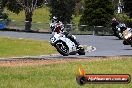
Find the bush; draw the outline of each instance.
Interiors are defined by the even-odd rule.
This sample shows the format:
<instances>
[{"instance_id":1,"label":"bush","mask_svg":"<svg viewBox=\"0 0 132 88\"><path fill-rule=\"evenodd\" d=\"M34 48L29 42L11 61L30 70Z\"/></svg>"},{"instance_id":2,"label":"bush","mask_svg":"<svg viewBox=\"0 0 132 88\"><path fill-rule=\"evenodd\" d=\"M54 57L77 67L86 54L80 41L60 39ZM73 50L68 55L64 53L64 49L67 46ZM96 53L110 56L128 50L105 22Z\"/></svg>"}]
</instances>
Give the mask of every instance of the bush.
<instances>
[{"instance_id":1,"label":"bush","mask_svg":"<svg viewBox=\"0 0 132 88\"><path fill-rule=\"evenodd\" d=\"M127 19L126 22L127 26L132 28L132 19Z\"/></svg>"},{"instance_id":2,"label":"bush","mask_svg":"<svg viewBox=\"0 0 132 88\"><path fill-rule=\"evenodd\" d=\"M132 19L128 18L130 17L128 16L124 13L125 14L116 14L116 18L119 22L124 23L129 27L132 27Z\"/></svg>"},{"instance_id":3,"label":"bush","mask_svg":"<svg viewBox=\"0 0 132 88\"><path fill-rule=\"evenodd\" d=\"M114 6L112 4L111 0L85 0L85 8L83 13L80 19L80 25L96 26L107 26L110 22L114 14Z\"/></svg>"},{"instance_id":4,"label":"bush","mask_svg":"<svg viewBox=\"0 0 132 88\"><path fill-rule=\"evenodd\" d=\"M1 13L0 15L0 19L8 19L8 15L5 13Z\"/></svg>"}]
</instances>

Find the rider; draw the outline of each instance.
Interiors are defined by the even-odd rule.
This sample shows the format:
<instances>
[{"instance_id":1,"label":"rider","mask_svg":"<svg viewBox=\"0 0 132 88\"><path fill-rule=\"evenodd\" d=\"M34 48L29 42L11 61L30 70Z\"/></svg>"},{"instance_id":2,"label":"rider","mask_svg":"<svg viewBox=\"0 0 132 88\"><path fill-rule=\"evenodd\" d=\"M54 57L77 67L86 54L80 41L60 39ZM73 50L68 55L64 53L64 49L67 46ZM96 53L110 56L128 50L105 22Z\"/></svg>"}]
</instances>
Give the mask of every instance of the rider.
<instances>
[{"instance_id":1,"label":"rider","mask_svg":"<svg viewBox=\"0 0 132 88\"><path fill-rule=\"evenodd\" d=\"M117 18L113 18L112 21L111 26L112 24L112 29L114 33L115 36L116 34L116 26L120 24L119 23L116 19Z\"/></svg>"},{"instance_id":2,"label":"rider","mask_svg":"<svg viewBox=\"0 0 132 88\"><path fill-rule=\"evenodd\" d=\"M55 32L55 25L59 23L61 27L59 31L59 33L63 34L73 42L74 42L77 47L78 48L82 46L78 43L80 42L75 41L77 40L72 36L73 35L69 33L64 31L64 26L62 22L57 19L58 18L54 16L50 25L50 27L53 33L54 30ZM58 31L58 30L57 29L57 31Z\"/></svg>"},{"instance_id":3,"label":"rider","mask_svg":"<svg viewBox=\"0 0 132 88\"><path fill-rule=\"evenodd\" d=\"M58 22L61 26L61 31L63 31L64 27L63 23L57 19L58 18L54 16L50 24L51 31L53 32L55 28L55 26Z\"/></svg>"}]
</instances>

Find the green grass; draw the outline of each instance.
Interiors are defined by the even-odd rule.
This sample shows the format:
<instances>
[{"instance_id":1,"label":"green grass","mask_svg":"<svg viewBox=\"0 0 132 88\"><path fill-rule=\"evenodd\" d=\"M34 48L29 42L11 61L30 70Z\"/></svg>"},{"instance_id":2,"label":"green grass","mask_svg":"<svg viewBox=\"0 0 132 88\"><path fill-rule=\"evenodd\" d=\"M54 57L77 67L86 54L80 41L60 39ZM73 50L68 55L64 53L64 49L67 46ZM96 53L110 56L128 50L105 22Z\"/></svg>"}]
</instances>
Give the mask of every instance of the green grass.
<instances>
[{"instance_id":1,"label":"green grass","mask_svg":"<svg viewBox=\"0 0 132 88\"><path fill-rule=\"evenodd\" d=\"M50 15L49 8L47 7L42 7L44 8L40 8L36 9L33 15L33 22L37 22L48 23L50 22ZM25 19L25 13L26 12L22 11L18 14L13 13L8 10L5 9L5 10L8 14L8 15L11 20L20 21L24 21ZM74 16L73 14L73 20L71 21L77 25L79 24L79 22L81 15L77 16Z\"/></svg>"},{"instance_id":2,"label":"green grass","mask_svg":"<svg viewBox=\"0 0 132 88\"><path fill-rule=\"evenodd\" d=\"M79 61L66 63L60 64L44 65L40 66L14 67L0 67L0 88L130 88L132 87L132 83L126 84L86 84L83 86L78 85L76 82L76 75L78 72L77 68L78 70L79 65L82 65L85 70L86 70L87 74L124 74L128 74L132 75L132 66L131 61L132 63L132 58L130 57L131 58L115 59L100 60L86 61Z\"/></svg>"},{"instance_id":3,"label":"green grass","mask_svg":"<svg viewBox=\"0 0 132 88\"><path fill-rule=\"evenodd\" d=\"M46 29L44 30L49 30L50 16L49 8L47 7L42 7L44 8L40 8L36 9L33 15L32 24L32 29L35 30L44 29L42 30ZM9 17L12 21L8 27L9 28L13 28L11 27L15 28L24 29L25 13L26 12L22 11L18 14L13 13L9 11L6 9L5 10L7 13ZM76 25L78 25L79 24L80 16L75 17L74 15L73 18L72 22Z\"/></svg>"},{"instance_id":4,"label":"green grass","mask_svg":"<svg viewBox=\"0 0 132 88\"><path fill-rule=\"evenodd\" d=\"M35 30L42 30L40 29L45 30L43 29L48 30L49 30L50 17L49 14L50 16L49 8L47 7L42 7L44 8L39 8L35 10L32 18L32 29ZM8 24L8 28L24 29L25 27L25 22L24 24L25 20L25 13L26 12L22 11L18 14L12 13L14 12L8 11L6 8L5 10L7 13L9 17L12 21L10 24L9 26Z\"/></svg>"},{"instance_id":5,"label":"green grass","mask_svg":"<svg viewBox=\"0 0 132 88\"><path fill-rule=\"evenodd\" d=\"M40 8L36 9L33 15L33 22L40 22L45 23L49 23L50 22L49 18L50 20L50 16L48 15L50 15L49 8L45 7L46 8ZM10 19L12 20L19 21L23 21L24 23L25 19L25 12L23 11L18 14L13 13L7 10L6 11L8 14Z\"/></svg>"},{"instance_id":6,"label":"green grass","mask_svg":"<svg viewBox=\"0 0 132 88\"><path fill-rule=\"evenodd\" d=\"M51 46L49 42L48 41L44 41L30 40L20 39L6 38L0 37L0 57L8 57L21 56L36 55L46 55L50 54L57 53L55 48Z\"/></svg>"}]
</instances>

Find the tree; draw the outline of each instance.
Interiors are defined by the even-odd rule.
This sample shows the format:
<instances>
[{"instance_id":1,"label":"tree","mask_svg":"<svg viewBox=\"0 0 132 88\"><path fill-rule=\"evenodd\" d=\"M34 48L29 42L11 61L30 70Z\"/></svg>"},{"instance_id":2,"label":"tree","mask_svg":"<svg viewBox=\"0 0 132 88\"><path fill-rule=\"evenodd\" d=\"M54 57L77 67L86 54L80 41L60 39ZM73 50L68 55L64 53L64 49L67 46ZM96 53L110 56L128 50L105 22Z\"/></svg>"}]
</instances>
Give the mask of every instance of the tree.
<instances>
[{"instance_id":1,"label":"tree","mask_svg":"<svg viewBox=\"0 0 132 88\"><path fill-rule=\"evenodd\" d=\"M75 11L75 16L77 16L81 14L82 14L82 13L84 9L84 0L80 0L77 4L76 2Z\"/></svg>"},{"instance_id":2,"label":"tree","mask_svg":"<svg viewBox=\"0 0 132 88\"><path fill-rule=\"evenodd\" d=\"M11 11L18 14L20 11L24 10L25 12L25 29L26 31L30 31L31 29L32 23L31 25L32 21L32 17L35 9L36 9L42 6L43 5L45 0L7 0L6 5L10 11Z\"/></svg>"},{"instance_id":3,"label":"tree","mask_svg":"<svg viewBox=\"0 0 132 88\"><path fill-rule=\"evenodd\" d=\"M85 0L85 6L84 11L80 19L80 24L82 24L92 26L106 26L109 22L110 24L110 21L112 18L114 14L114 6L112 4L112 0Z\"/></svg>"},{"instance_id":4,"label":"tree","mask_svg":"<svg viewBox=\"0 0 132 88\"><path fill-rule=\"evenodd\" d=\"M0 0L0 20L2 17L3 8L3 4L2 0Z\"/></svg>"},{"instance_id":5,"label":"tree","mask_svg":"<svg viewBox=\"0 0 132 88\"><path fill-rule=\"evenodd\" d=\"M4 0L0 0L0 19L4 19L4 20L8 19L8 17L6 13L4 13L4 7L5 5Z\"/></svg>"},{"instance_id":6,"label":"tree","mask_svg":"<svg viewBox=\"0 0 132 88\"><path fill-rule=\"evenodd\" d=\"M3 11L3 2L4 1L0 0L0 13L4 12Z\"/></svg>"},{"instance_id":7,"label":"tree","mask_svg":"<svg viewBox=\"0 0 132 88\"><path fill-rule=\"evenodd\" d=\"M130 0L123 0L124 5L124 9L126 13L129 13L127 14L131 17L129 18L132 18L132 8L131 4L132 6L132 1Z\"/></svg>"},{"instance_id":8,"label":"tree","mask_svg":"<svg viewBox=\"0 0 132 88\"><path fill-rule=\"evenodd\" d=\"M58 17L58 19L62 21L62 22L66 24L66 23L70 23L72 18L72 16L74 13L75 6L77 2L78 1L80 0L50 0L50 6L49 4L50 8L51 18L54 16Z\"/></svg>"},{"instance_id":9,"label":"tree","mask_svg":"<svg viewBox=\"0 0 132 88\"><path fill-rule=\"evenodd\" d=\"M118 6L119 0L112 0L112 4L114 5L115 10L117 10Z\"/></svg>"}]
</instances>

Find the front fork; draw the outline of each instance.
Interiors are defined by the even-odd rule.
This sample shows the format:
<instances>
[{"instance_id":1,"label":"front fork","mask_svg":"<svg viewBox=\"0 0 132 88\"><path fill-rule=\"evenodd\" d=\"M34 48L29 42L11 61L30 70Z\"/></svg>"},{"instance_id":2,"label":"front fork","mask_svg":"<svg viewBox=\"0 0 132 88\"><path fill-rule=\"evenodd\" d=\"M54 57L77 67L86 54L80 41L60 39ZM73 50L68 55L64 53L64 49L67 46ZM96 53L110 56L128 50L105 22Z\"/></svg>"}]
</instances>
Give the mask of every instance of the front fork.
<instances>
[{"instance_id":1,"label":"front fork","mask_svg":"<svg viewBox=\"0 0 132 88\"><path fill-rule=\"evenodd\" d=\"M132 37L124 40L124 42L125 40L128 44L132 46Z\"/></svg>"}]
</instances>

